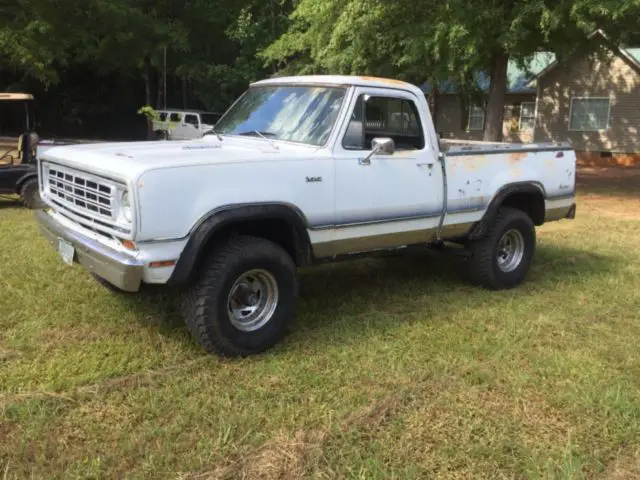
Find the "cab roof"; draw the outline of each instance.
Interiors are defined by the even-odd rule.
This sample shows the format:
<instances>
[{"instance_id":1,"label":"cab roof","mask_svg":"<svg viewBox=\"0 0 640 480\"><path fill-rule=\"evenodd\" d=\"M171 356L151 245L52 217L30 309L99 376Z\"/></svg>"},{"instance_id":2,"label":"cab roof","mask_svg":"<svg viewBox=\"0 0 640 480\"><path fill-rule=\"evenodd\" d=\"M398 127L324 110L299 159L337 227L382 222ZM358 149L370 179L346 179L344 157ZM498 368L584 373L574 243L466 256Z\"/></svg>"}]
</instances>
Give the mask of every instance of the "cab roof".
<instances>
[{"instance_id":1,"label":"cab roof","mask_svg":"<svg viewBox=\"0 0 640 480\"><path fill-rule=\"evenodd\" d=\"M23 93L0 93L0 101L12 101L29 100L33 100L33 96L31 94Z\"/></svg>"},{"instance_id":2,"label":"cab roof","mask_svg":"<svg viewBox=\"0 0 640 480\"><path fill-rule=\"evenodd\" d=\"M400 80L387 78L368 76L323 75L303 75L301 76L277 77L262 80L252 83L252 86L265 85L292 84L296 84L338 86L358 86L380 88L391 88L408 90L418 95L423 95L420 89L414 85Z\"/></svg>"}]
</instances>

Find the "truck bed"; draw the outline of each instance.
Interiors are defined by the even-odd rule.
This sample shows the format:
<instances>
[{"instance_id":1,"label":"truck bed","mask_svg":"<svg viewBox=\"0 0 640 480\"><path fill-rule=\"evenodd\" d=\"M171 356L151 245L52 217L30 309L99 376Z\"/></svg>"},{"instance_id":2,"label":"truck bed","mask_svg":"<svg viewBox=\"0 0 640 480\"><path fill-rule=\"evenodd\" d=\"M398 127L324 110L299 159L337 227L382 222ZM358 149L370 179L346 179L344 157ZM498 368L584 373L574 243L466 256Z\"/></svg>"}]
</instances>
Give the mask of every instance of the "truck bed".
<instances>
[{"instance_id":1,"label":"truck bed","mask_svg":"<svg viewBox=\"0 0 640 480\"><path fill-rule=\"evenodd\" d=\"M567 142L556 143L552 142L546 143L521 143L491 142L462 140L444 139L440 139L440 146L441 150L448 155L481 155L494 153L531 152L559 151L572 149L571 143Z\"/></svg>"}]
</instances>

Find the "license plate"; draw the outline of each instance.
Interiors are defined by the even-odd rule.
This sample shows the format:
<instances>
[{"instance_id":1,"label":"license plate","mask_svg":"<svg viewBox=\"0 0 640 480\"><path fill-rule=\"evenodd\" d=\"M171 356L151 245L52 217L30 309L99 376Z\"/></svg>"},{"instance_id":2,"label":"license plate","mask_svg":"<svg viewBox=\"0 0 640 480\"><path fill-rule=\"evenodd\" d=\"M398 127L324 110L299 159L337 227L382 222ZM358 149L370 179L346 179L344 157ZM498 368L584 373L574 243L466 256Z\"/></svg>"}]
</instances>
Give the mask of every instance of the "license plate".
<instances>
[{"instance_id":1,"label":"license plate","mask_svg":"<svg viewBox=\"0 0 640 480\"><path fill-rule=\"evenodd\" d=\"M61 256L62 260L67 264L72 265L74 260L75 250L74 246L70 243L63 239L59 239L58 251Z\"/></svg>"}]
</instances>

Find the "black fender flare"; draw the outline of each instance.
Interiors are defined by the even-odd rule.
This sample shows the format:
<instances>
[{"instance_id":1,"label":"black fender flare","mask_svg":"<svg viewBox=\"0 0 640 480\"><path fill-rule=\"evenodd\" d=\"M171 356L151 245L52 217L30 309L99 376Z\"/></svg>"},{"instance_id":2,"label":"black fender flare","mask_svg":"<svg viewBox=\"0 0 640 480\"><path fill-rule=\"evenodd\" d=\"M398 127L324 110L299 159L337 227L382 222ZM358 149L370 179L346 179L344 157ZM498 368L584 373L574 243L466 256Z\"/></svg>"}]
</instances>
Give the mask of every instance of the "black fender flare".
<instances>
[{"instance_id":1,"label":"black fender flare","mask_svg":"<svg viewBox=\"0 0 640 480\"><path fill-rule=\"evenodd\" d=\"M32 171L34 172L29 172L24 174L24 175L19 178L15 185L15 189L16 193L20 193L20 191L23 185L28 181L34 177L37 181L38 176L37 171Z\"/></svg>"},{"instance_id":2,"label":"black fender flare","mask_svg":"<svg viewBox=\"0 0 640 480\"><path fill-rule=\"evenodd\" d=\"M498 212L498 210L510 195L522 193L529 194L540 195L544 202L546 198L546 193L543 185L537 182L518 182L505 185L501 187L491 201L481 220L476 223L472 228L468 238L471 240L482 238L487 233L488 229Z\"/></svg>"},{"instance_id":3,"label":"black fender flare","mask_svg":"<svg viewBox=\"0 0 640 480\"><path fill-rule=\"evenodd\" d=\"M195 225L190 232L187 243L180 256L172 274L167 283L175 285L187 282L205 249L208 243L217 232L236 223L267 220L286 221L291 228L294 236L295 257L294 261L299 265L305 265L311 262L312 251L308 230L308 224L302 212L293 205L281 203L260 203L256 204L249 204L233 205L217 208L204 215Z\"/></svg>"}]
</instances>

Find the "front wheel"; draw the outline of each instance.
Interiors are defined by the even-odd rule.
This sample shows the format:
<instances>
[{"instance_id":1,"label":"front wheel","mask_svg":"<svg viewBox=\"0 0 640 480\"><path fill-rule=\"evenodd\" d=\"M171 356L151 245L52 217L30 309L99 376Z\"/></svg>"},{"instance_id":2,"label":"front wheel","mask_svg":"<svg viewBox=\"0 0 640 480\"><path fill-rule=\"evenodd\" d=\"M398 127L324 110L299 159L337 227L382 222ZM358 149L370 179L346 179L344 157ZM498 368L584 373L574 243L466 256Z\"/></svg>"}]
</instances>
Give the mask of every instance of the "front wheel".
<instances>
[{"instance_id":1,"label":"front wheel","mask_svg":"<svg viewBox=\"0 0 640 480\"><path fill-rule=\"evenodd\" d=\"M520 210L511 208L501 208L486 236L478 241L473 241L470 245L471 254L470 273L473 283L494 290L501 290L515 287L524 281L534 258L536 246L536 237L535 226L529 216Z\"/></svg>"},{"instance_id":2,"label":"front wheel","mask_svg":"<svg viewBox=\"0 0 640 480\"><path fill-rule=\"evenodd\" d=\"M23 206L29 209L35 209L42 208L44 204L41 199L39 192L38 182L37 178L31 178L22 185L20 189L20 200Z\"/></svg>"},{"instance_id":3,"label":"front wheel","mask_svg":"<svg viewBox=\"0 0 640 480\"><path fill-rule=\"evenodd\" d=\"M198 278L185 294L182 304L183 313L188 328L194 338L207 352L227 356L245 356L262 352L274 346L284 335L294 316L298 287L295 265L290 255L279 246L265 239L247 236L237 236L216 247L216 251L212 253Z\"/></svg>"}]
</instances>

